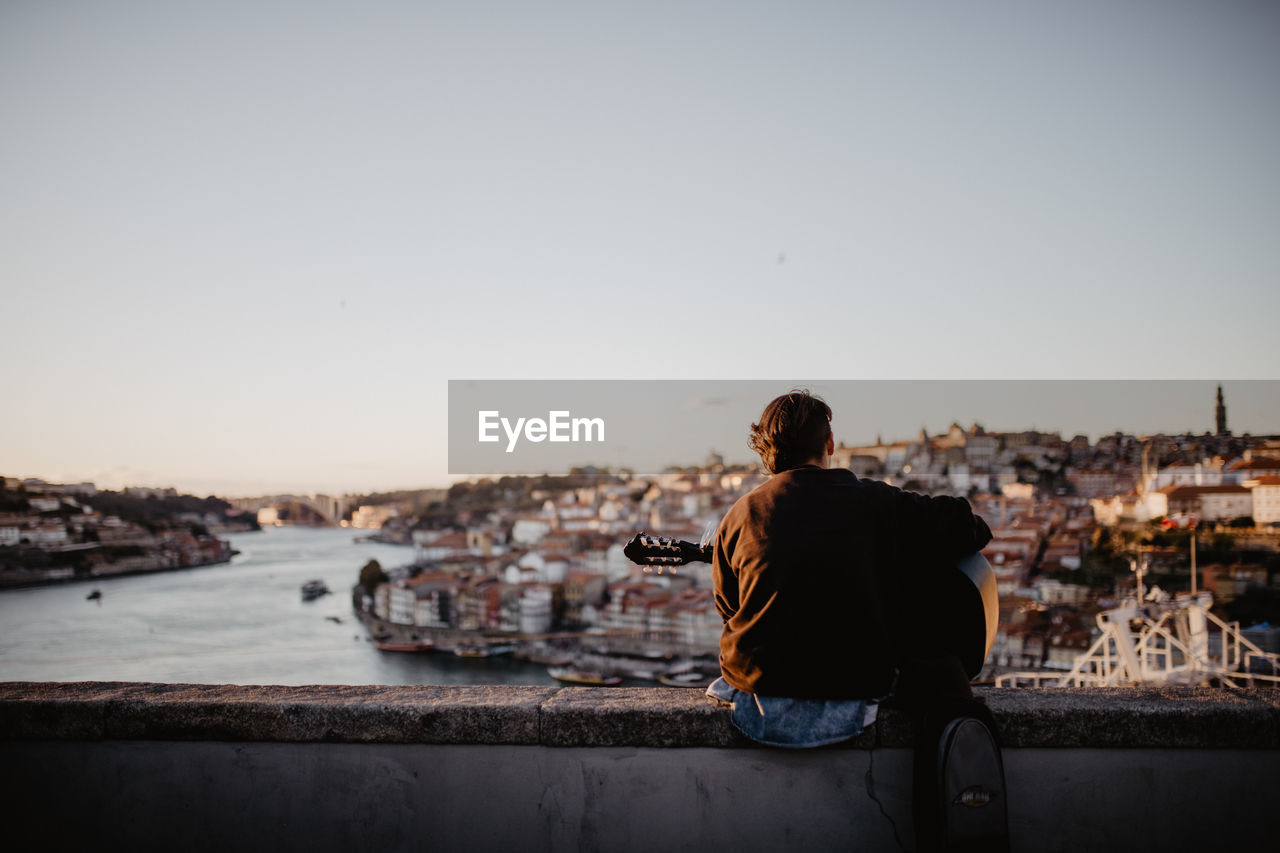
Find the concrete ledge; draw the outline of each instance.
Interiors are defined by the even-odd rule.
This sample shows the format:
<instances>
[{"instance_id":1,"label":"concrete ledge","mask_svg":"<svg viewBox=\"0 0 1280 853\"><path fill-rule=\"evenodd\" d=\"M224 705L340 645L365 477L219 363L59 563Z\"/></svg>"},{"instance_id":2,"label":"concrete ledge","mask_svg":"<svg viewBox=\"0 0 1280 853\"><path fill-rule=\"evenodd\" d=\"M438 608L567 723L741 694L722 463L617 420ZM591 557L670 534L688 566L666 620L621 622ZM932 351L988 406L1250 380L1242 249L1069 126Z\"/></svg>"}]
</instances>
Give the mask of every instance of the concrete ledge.
<instances>
[{"instance_id":1,"label":"concrete ledge","mask_svg":"<svg viewBox=\"0 0 1280 853\"><path fill-rule=\"evenodd\" d=\"M541 727L543 745L563 747L639 746L654 747L729 747L751 745L731 725L726 709L704 696L701 690L678 688L562 688L542 706Z\"/></svg>"},{"instance_id":2,"label":"concrete ledge","mask_svg":"<svg viewBox=\"0 0 1280 853\"><path fill-rule=\"evenodd\" d=\"M992 689L984 693L1001 727L1001 735L1007 746L1026 748L1141 748L1280 749L1280 690L1265 688L1242 690L1169 686L1163 687L1084 689Z\"/></svg>"},{"instance_id":3,"label":"concrete ledge","mask_svg":"<svg viewBox=\"0 0 1280 853\"><path fill-rule=\"evenodd\" d=\"M669 688L282 686L193 685L137 683L0 683L0 741L117 740L336 743L504 744L561 747L686 747L755 748L731 727L728 710L706 699L699 690ZM999 723L1006 748L1079 748L1280 749L1280 691L1262 689L1237 691L1187 687L981 690ZM909 718L889 705L871 730L840 748L907 747L912 742Z\"/></svg>"},{"instance_id":4,"label":"concrete ledge","mask_svg":"<svg viewBox=\"0 0 1280 853\"><path fill-rule=\"evenodd\" d=\"M634 853L656 850L747 853L793 849L877 851L913 848L911 725L906 715L887 706L873 729L849 743L815 751L756 748L731 728L728 711L694 690L663 688L242 686L102 683L0 684L0 759L12 781L0 803L0 816L12 849L240 850L303 849L316 853L371 849L393 853L431 847L445 850ZM1020 852L1272 849L1273 774L1280 758L1280 692L1164 688L1097 690L987 690L983 694L1002 727L1012 850Z\"/></svg>"},{"instance_id":5,"label":"concrete ledge","mask_svg":"<svg viewBox=\"0 0 1280 853\"><path fill-rule=\"evenodd\" d=\"M238 686L134 683L0 683L0 738L11 740L193 740L285 742L539 744L539 708L557 692L557 688L517 687Z\"/></svg>"}]
</instances>

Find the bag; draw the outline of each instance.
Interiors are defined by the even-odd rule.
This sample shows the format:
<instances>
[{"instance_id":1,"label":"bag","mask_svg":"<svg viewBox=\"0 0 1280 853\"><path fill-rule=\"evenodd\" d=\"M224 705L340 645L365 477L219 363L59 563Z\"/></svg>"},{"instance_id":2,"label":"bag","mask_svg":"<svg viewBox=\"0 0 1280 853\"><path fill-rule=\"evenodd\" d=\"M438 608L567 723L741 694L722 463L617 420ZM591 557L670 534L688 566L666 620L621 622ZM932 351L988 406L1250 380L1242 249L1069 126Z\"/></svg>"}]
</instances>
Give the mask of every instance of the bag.
<instances>
[{"instance_id":1,"label":"bag","mask_svg":"<svg viewBox=\"0 0 1280 853\"><path fill-rule=\"evenodd\" d=\"M914 775L914 810L918 849L922 851L1008 851L1008 804L1003 765L994 719L982 700L974 699L935 707L923 714L918 723Z\"/></svg>"}]
</instances>

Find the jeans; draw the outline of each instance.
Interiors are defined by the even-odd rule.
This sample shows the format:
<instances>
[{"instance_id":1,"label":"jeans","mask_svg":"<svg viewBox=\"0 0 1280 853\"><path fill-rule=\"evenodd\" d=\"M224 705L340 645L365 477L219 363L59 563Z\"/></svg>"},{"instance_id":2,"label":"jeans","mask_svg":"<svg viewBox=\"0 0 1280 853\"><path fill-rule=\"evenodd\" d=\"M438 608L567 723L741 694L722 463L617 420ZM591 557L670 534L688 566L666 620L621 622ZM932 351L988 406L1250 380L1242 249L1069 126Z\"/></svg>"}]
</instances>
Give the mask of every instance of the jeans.
<instances>
[{"instance_id":1,"label":"jeans","mask_svg":"<svg viewBox=\"0 0 1280 853\"><path fill-rule=\"evenodd\" d=\"M788 748L811 748L839 742L855 737L876 720L878 700L820 700L762 696L738 690L718 677L706 690L706 696L733 707L731 718L735 727L751 740L767 745Z\"/></svg>"}]
</instances>

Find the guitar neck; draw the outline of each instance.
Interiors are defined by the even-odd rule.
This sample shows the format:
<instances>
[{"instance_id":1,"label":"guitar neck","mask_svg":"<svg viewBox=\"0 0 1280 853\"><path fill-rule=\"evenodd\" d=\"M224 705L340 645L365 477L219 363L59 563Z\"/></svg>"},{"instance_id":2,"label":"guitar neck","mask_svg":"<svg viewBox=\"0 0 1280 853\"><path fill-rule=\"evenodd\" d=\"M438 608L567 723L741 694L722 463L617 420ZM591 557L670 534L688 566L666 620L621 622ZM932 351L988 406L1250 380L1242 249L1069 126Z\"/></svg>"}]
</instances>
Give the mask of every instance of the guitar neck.
<instances>
[{"instance_id":1,"label":"guitar neck","mask_svg":"<svg viewBox=\"0 0 1280 853\"><path fill-rule=\"evenodd\" d=\"M695 544L687 541L666 537L659 537L640 532L624 547L624 555L634 563L647 567L677 567L693 562L711 563L712 559L712 546Z\"/></svg>"}]
</instances>

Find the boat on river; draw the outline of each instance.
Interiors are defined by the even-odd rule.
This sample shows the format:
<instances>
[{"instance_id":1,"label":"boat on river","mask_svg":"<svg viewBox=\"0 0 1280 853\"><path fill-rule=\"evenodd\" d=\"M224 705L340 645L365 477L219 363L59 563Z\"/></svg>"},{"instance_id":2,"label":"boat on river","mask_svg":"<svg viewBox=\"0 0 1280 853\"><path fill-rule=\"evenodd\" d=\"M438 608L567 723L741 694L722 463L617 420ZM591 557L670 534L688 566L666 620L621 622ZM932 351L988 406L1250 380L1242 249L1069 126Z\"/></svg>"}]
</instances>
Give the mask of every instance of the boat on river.
<instances>
[{"instance_id":1,"label":"boat on river","mask_svg":"<svg viewBox=\"0 0 1280 853\"><path fill-rule=\"evenodd\" d=\"M548 674L559 681L572 684L595 686L612 686L620 684L622 680L620 676L609 675L599 672L585 670L570 666L562 667L548 667Z\"/></svg>"},{"instance_id":2,"label":"boat on river","mask_svg":"<svg viewBox=\"0 0 1280 853\"><path fill-rule=\"evenodd\" d=\"M416 653L429 652L434 650L435 646L433 642L425 640L407 641L382 640L374 642L375 648L381 651Z\"/></svg>"},{"instance_id":3,"label":"boat on river","mask_svg":"<svg viewBox=\"0 0 1280 853\"><path fill-rule=\"evenodd\" d=\"M323 580L319 579L314 579L308 581L302 585L301 589L302 601L311 601L331 593L331 591Z\"/></svg>"},{"instance_id":4,"label":"boat on river","mask_svg":"<svg viewBox=\"0 0 1280 853\"><path fill-rule=\"evenodd\" d=\"M714 680L714 676L708 675L696 670L687 670L680 672L672 672L659 675L656 680L665 686L695 688L705 688Z\"/></svg>"},{"instance_id":5,"label":"boat on river","mask_svg":"<svg viewBox=\"0 0 1280 853\"><path fill-rule=\"evenodd\" d=\"M503 643L497 644L475 643L464 643L458 645L454 650L455 655L462 658L486 658L499 655L509 654L515 651L517 647L515 644Z\"/></svg>"}]
</instances>

